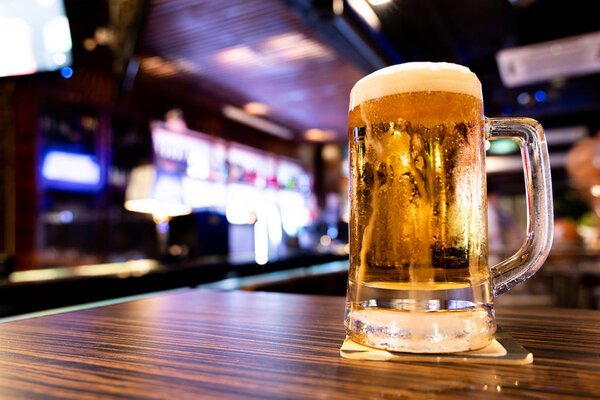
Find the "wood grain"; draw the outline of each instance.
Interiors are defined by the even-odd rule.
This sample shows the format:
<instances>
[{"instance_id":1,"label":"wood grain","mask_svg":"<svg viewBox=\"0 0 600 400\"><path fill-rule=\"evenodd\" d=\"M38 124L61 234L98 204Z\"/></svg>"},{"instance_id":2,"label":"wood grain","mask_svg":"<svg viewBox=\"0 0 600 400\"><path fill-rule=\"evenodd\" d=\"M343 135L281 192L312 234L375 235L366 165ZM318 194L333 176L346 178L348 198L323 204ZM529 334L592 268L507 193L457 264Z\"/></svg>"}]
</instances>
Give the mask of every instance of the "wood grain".
<instances>
[{"instance_id":1,"label":"wood grain","mask_svg":"<svg viewBox=\"0 0 600 400\"><path fill-rule=\"evenodd\" d=\"M190 290L115 305L0 324L0 398L131 398L154 399L198 398L261 398L265 399L332 398L442 399L459 397L488 399L492 395L510 398L596 398L600 393L600 312L585 310L529 309L504 309L497 312L501 325L534 354L535 363L528 366L492 366L410 363L365 362L342 359L338 353L344 337L343 322L344 298L253 292L214 292Z\"/></svg>"}]
</instances>

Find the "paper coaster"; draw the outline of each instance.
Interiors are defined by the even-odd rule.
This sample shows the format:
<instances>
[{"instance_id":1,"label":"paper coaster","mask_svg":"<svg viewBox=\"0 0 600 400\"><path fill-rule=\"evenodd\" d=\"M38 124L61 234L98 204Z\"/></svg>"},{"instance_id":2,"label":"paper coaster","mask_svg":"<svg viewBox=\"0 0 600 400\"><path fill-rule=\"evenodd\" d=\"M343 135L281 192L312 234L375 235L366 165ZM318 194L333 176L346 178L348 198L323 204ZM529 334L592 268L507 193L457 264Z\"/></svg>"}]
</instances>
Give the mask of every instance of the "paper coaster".
<instances>
[{"instance_id":1,"label":"paper coaster","mask_svg":"<svg viewBox=\"0 0 600 400\"><path fill-rule=\"evenodd\" d=\"M456 353L437 353L433 354L397 352L385 350L381 350L358 344L347 337L341 347L340 354L343 358L358 360L367 360L409 362L465 363L518 365L531 364L533 361L533 355L512 338L509 334L498 328L494 339L491 344L482 349Z\"/></svg>"}]
</instances>

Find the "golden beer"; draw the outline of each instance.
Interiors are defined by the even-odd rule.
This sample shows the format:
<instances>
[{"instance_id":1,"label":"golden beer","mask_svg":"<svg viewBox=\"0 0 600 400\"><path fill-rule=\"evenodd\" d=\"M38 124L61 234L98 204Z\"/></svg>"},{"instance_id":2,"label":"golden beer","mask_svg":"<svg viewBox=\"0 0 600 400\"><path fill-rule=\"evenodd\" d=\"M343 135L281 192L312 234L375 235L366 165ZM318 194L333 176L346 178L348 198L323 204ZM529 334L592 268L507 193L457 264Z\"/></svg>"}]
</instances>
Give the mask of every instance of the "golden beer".
<instances>
[{"instance_id":1,"label":"golden beer","mask_svg":"<svg viewBox=\"0 0 600 400\"><path fill-rule=\"evenodd\" d=\"M386 75L374 74L358 82L352 92L349 118L350 190L351 211L350 226L350 266L345 324L349 336L359 343L390 350L424 352L451 352L483 347L491 341L496 328L493 316L487 250L487 213L482 95L478 79L466 68L448 64L413 63L399 66Z\"/></svg>"}]
</instances>

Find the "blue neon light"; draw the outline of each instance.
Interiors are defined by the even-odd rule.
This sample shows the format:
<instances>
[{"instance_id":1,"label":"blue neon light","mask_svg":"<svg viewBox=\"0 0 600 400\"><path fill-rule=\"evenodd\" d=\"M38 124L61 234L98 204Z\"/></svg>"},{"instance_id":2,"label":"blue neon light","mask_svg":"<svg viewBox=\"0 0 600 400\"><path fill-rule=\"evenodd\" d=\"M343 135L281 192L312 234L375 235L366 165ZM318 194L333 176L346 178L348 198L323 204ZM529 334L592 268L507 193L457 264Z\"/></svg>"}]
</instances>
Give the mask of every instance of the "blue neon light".
<instances>
[{"instance_id":1,"label":"blue neon light","mask_svg":"<svg viewBox=\"0 0 600 400\"><path fill-rule=\"evenodd\" d=\"M62 67L60 71L62 77L67 79L72 77L74 72L72 68L70 67Z\"/></svg>"},{"instance_id":2,"label":"blue neon light","mask_svg":"<svg viewBox=\"0 0 600 400\"><path fill-rule=\"evenodd\" d=\"M547 96L546 92L542 90L539 90L535 92L534 97L536 101L541 102L545 101L547 97Z\"/></svg>"}]
</instances>

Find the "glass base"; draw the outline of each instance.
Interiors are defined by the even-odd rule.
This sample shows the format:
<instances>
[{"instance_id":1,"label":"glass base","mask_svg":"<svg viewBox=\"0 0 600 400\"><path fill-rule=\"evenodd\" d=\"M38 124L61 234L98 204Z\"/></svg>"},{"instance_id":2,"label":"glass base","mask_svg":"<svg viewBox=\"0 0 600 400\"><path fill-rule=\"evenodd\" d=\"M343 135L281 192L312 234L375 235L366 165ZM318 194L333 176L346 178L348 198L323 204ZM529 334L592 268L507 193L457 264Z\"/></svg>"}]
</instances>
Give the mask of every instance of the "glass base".
<instances>
[{"instance_id":1,"label":"glass base","mask_svg":"<svg viewBox=\"0 0 600 400\"><path fill-rule=\"evenodd\" d=\"M406 311L371 309L367 308L359 309L355 308L347 313L345 322L349 337L358 343L381 349L404 352L431 353L444 353L459 352L478 349L487 346L493 339L496 330L496 326L493 309L477 308L466 310L438 311Z\"/></svg>"}]
</instances>

